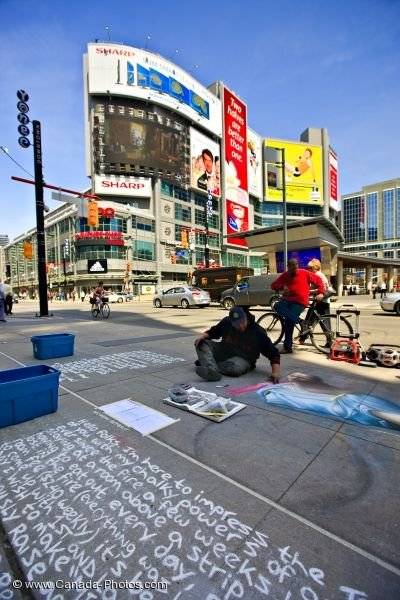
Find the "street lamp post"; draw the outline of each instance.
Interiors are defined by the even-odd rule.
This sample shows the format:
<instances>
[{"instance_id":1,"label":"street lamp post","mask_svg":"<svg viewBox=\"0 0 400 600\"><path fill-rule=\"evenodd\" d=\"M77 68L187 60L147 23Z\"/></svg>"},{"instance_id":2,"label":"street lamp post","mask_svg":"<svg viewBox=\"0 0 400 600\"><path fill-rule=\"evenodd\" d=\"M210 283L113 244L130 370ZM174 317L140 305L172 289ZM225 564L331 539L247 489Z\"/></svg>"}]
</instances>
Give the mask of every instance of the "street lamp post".
<instances>
[{"instance_id":1,"label":"street lamp post","mask_svg":"<svg viewBox=\"0 0 400 600\"><path fill-rule=\"evenodd\" d=\"M282 202L282 216L283 238L284 271L287 271L288 253L287 228L287 213L286 190L285 160L285 148L266 147L267 155L267 164L270 164L275 167L281 169L281 180Z\"/></svg>"}]
</instances>

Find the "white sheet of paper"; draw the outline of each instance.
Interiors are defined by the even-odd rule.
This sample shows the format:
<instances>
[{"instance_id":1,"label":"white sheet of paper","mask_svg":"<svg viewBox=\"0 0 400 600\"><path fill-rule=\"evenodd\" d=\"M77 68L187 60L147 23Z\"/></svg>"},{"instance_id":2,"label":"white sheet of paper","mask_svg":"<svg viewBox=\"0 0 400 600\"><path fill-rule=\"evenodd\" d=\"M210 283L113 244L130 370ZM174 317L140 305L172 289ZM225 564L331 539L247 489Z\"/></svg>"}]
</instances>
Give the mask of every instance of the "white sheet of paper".
<instances>
[{"instance_id":1,"label":"white sheet of paper","mask_svg":"<svg viewBox=\"0 0 400 600\"><path fill-rule=\"evenodd\" d=\"M114 402L98 408L110 416L144 435L149 434L159 429L175 423L177 420L169 417L162 413L144 405L128 399Z\"/></svg>"}]
</instances>

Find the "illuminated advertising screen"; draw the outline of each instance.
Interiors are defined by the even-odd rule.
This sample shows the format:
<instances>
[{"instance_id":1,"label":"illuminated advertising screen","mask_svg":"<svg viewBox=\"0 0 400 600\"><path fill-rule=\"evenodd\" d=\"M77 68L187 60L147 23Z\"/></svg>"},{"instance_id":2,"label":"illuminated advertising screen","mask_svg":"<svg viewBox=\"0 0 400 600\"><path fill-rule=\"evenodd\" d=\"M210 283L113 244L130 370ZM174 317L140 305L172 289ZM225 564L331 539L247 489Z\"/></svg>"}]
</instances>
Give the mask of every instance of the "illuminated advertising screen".
<instances>
[{"instance_id":1,"label":"illuminated advertising screen","mask_svg":"<svg viewBox=\"0 0 400 600\"><path fill-rule=\"evenodd\" d=\"M285 163L284 168L286 191L286 202L323 204L323 184L322 151L321 147L299 142L291 142L273 139L267 139L265 143L267 159L265 163L266 201L282 201L282 170L281 166L268 161L268 149L285 149Z\"/></svg>"},{"instance_id":2,"label":"illuminated advertising screen","mask_svg":"<svg viewBox=\"0 0 400 600\"><path fill-rule=\"evenodd\" d=\"M311 248L309 249L294 250L288 252L288 260L293 259L297 260L300 268L305 269L307 268L307 264L314 258L315 258L321 261L321 253L320 248ZM283 251L275 252L276 258L276 265L278 274L284 272L284 255Z\"/></svg>"},{"instance_id":3,"label":"illuminated advertising screen","mask_svg":"<svg viewBox=\"0 0 400 600\"><path fill-rule=\"evenodd\" d=\"M129 46L113 44L91 43L88 47L87 61L88 87L88 94L119 96L142 99L165 107L178 113L196 123L219 137L222 135L222 124L221 101L213 94L182 69L168 60L156 54Z\"/></svg>"},{"instance_id":4,"label":"illuminated advertising screen","mask_svg":"<svg viewBox=\"0 0 400 600\"><path fill-rule=\"evenodd\" d=\"M331 148L329 151L329 175L330 197L330 207L337 211L338 211L338 165L337 156Z\"/></svg>"},{"instance_id":5,"label":"illuminated advertising screen","mask_svg":"<svg viewBox=\"0 0 400 600\"><path fill-rule=\"evenodd\" d=\"M191 127L190 134L191 177L191 187L195 189L205 191L210 190L213 195L220 196L220 145L195 129Z\"/></svg>"},{"instance_id":6,"label":"illuminated advertising screen","mask_svg":"<svg viewBox=\"0 0 400 600\"><path fill-rule=\"evenodd\" d=\"M247 153L248 185L248 189L249 193L259 198L263 198L262 179L262 141L260 137L248 128L247 131Z\"/></svg>"},{"instance_id":7,"label":"illuminated advertising screen","mask_svg":"<svg viewBox=\"0 0 400 600\"><path fill-rule=\"evenodd\" d=\"M181 183L189 183L190 161L189 129L186 125L184 119L158 106L148 105L138 101L120 99L116 102L108 99L99 99L94 105L93 146L94 172L99 175L121 173L149 176L153 175L177 180Z\"/></svg>"}]
</instances>

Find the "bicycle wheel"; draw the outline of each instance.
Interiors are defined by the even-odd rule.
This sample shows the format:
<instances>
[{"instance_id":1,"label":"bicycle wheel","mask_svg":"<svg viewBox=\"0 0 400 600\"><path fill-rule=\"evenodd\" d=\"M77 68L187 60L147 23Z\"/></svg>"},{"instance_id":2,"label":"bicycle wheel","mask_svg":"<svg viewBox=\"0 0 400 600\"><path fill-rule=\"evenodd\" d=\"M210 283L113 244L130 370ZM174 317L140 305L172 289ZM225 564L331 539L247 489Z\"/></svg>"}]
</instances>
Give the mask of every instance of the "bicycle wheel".
<instances>
[{"instance_id":1,"label":"bicycle wheel","mask_svg":"<svg viewBox=\"0 0 400 600\"><path fill-rule=\"evenodd\" d=\"M280 316L274 311L268 311L261 316L256 322L264 329L266 333L269 337L274 345L276 345L282 340L284 333L283 322Z\"/></svg>"},{"instance_id":2,"label":"bicycle wheel","mask_svg":"<svg viewBox=\"0 0 400 600\"><path fill-rule=\"evenodd\" d=\"M100 311L97 305L92 305L91 308L92 317L95 318L97 318L99 314Z\"/></svg>"},{"instance_id":3,"label":"bicycle wheel","mask_svg":"<svg viewBox=\"0 0 400 600\"><path fill-rule=\"evenodd\" d=\"M329 354L333 343L336 338L336 324L337 314L328 314L320 317L315 323L310 334L311 341L316 349L320 352L327 354ZM353 335L353 329L351 323L344 317L340 315L340 331L342 332L341 337L345 338Z\"/></svg>"},{"instance_id":4,"label":"bicycle wheel","mask_svg":"<svg viewBox=\"0 0 400 600\"><path fill-rule=\"evenodd\" d=\"M109 317L110 313L110 308L108 304L107 303L103 303L101 310L103 318L107 319Z\"/></svg>"}]
</instances>

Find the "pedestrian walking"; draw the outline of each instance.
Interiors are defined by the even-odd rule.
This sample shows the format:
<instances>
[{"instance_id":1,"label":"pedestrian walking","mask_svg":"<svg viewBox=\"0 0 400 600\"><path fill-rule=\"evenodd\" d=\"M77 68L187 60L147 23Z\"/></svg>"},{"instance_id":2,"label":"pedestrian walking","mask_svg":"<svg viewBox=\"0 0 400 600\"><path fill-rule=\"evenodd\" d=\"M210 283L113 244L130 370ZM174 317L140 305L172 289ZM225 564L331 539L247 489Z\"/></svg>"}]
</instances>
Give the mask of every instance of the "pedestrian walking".
<instances>
[{"instance_id":1,"label":"pedestrian walking","mask_svg":"<svg viewBox=\"0 0 400 600\"><path fill-rule=\"evenodd\" d=\"M81 289L80 296L82 303L84 302L86 295L83 289L82 291Z\"/></svg>"},{"instance_id":2,"label":"pedestrian walking","mask_svg":"<svg viewBox=\"0 0 400 600\"><path fill-rule=\"evenodd\" d=\"M0 321L5 322L6 322L4 309L5 311L5 298L6 294L5 287L2 281L2 279L0 279Z\"/></svg>"}]
</instances>

